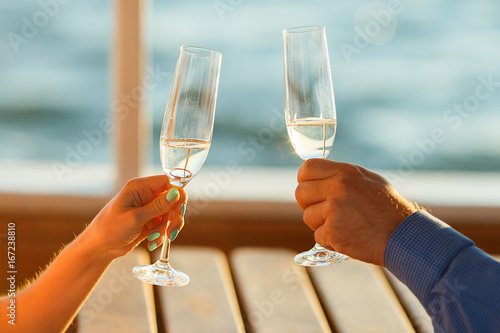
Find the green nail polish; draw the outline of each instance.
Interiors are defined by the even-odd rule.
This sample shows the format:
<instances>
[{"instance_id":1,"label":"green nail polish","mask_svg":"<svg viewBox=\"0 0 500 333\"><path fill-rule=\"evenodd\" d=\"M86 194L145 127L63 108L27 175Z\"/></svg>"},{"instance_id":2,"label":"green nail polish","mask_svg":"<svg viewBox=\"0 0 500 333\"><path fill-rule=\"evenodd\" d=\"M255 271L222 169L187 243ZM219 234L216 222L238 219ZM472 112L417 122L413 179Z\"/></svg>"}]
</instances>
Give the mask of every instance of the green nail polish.
<instances>
[{"instance_id":1,"label":"green nail polish","mask_svg":"<svg viewBox=\"0 0 500 333\"><path fill-rule=\"evenodd\" d=\"M183 218L185 214L186 206L187 205L183 204L181 206L181 217Z\"/></svg>"},{"instance_id":2,"label":"green nail polish","mask_svg":"<svg viewBox=\"0 0 500 333\"><path fill-rule=\"evenodd\" d=\"M172 202L179 194L177 188L173 188L169 190L166 196L167 201Z\"/></svg>"},{"instance_id":3,"label":"green nail polish","mask_svg":"<svg viewBox=\"0 0 500 333\"><path fill-rule=\"evenodd\" d=\"M170 235L170 241L174 241L177 236L179 232L179 231L180 230L176 229L172 231Z\"/></svg>"},{"instance_id":4,"label":"green nail polish","mask_svg":"<svg viewBox=\"0 0 500 333\"><path fill-rule=\"evenodd\" d=\"M157 244L158 243L154 242L150 244L149 247L149 251L152 251L157 248Z\"/></svg>"},{"instance_id":5,"label":"green nail polish","mask_svg":"<svg viewBox=\"0 0 500 333\"><path fill-rule=\"evenodd\" d=\"M156 239L161 236L160 232L153 232L149 235L148 240L149 241L151 241Z\"/></svg>"}]
</instances>

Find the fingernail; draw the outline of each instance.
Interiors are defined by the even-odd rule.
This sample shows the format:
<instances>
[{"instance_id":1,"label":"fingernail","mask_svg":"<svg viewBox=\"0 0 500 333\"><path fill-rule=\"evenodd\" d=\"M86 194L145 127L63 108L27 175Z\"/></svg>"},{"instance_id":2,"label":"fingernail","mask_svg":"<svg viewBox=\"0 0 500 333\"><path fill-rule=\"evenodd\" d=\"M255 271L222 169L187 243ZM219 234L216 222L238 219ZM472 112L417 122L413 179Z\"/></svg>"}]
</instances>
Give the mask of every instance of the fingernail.
<instances>
[{"instance_id":1,"label":"fingernail","mask_svg":"<svg viewBox=\"0 0 500 333\"><path fill-rule=\"evenodd\" d=\"M174 241L177 236L179 232L179 231L180 230L176 229L172 231L170 235L170 241Z\"/></svg>"},{"instance_id":2,"label":"fingernail","mask_svg":"<svg viewBox=\"0 0 500 333\"><path fill-rule=\"evenodd\" d=\"M173 188L169 190L166 196L167 201L172 202L179 194L177 188Z\"/></svg>"},{"instance_id":3,"label":"fingernail","mask_svg":"<svg viewBox=\"0 0 500 333\"><path fill-rule=\"evenodd\" d=\"M154 242L150 244L149 247L149 251L152 251L157 248L157 244L158 243Z\"/></svg>"},{"instance_id":4,"label":"fingernail","mask_svg":"<svg viewBox=\"0 0 500 333\"><path fill-rule=\"evenodd\" d=\"M186 206L187 205L183 204L181 206L181 217L183 218L185 214Z\"/></svg>"},{"instance_id":5,"label":"fingernail","mask_svg":"<svg viewBox=\"0 0 500 333\"><path fill-rule=\"evenodd\" d=\"M148 240L149 241L151 241L156 239L161 235L160 232L153 232L149 235Z\"/></svg>"}]
</instances>

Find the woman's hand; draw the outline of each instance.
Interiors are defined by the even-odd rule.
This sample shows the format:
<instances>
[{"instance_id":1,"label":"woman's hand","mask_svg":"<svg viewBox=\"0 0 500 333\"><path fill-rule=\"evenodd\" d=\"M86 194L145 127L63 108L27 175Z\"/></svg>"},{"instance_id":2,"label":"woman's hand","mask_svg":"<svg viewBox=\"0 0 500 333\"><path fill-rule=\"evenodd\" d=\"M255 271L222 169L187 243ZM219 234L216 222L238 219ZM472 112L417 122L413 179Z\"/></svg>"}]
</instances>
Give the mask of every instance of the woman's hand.
<instances>
[{"instance_id":1,"label":"woman's hand","mask_svg":"<svg viewBox=\"0 0 500 333\"><path fill-rule=\"evenodd\" d=\"M172 239L183 226L183 215L187 198L185 190L171 186L167 176L153 176L130 180L120 191L99 213L85 231L64 249L33 284L16 294L17 313L20 319L15 327L20 332L64 332L78 312L81 306L105 271L116 257L122 256L128 253L149 235L153 234L155 239L148 244L156 243L155 248L163 241L166 226L169 222L168 234ZM11 326L6 321L0 322L0 331L3 332ZM0 298L0 306L3 308L9 304L9 298Z\"/></svg>"},{"instance_id":2,"label":"woman's hand","mask_svg":"<svg viewBox=\"0 0 500 333\"><path fill-rule=\"evenodd\" d=\"M94 245L105 255L113 259L128 253L148 236L148 249L153 250L163 243L166 227L169 222L167 234L172 240L182 228L184 224L183 218L187 201L187 195L183 189L171 185L167 176L163 175L131 179L110 202L103 208L84 232L93 240Z\"/></svg>"}]
</instances>

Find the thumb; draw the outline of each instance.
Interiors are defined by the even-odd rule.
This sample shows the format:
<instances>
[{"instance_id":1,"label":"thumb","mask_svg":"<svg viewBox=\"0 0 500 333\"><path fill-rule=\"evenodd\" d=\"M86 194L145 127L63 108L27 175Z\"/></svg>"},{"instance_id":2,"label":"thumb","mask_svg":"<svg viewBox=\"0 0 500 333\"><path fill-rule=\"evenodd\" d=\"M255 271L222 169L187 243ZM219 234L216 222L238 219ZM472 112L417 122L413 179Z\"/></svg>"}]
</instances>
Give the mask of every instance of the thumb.
<instances>
[{"instance_id":1,"label":"thumb","mask_svg":"<svg viewBox=\"0 0 500 333\"><path fill-rule=\"evenodd\" d=\"M173 210L179 199L179 192L177 188L173 187L168 192L158 196L152 201L148 204L137 208L135 213L138 221L145 222L150 220L156 217L166 214L168 211Z\"/></svg>"}]
</instances>

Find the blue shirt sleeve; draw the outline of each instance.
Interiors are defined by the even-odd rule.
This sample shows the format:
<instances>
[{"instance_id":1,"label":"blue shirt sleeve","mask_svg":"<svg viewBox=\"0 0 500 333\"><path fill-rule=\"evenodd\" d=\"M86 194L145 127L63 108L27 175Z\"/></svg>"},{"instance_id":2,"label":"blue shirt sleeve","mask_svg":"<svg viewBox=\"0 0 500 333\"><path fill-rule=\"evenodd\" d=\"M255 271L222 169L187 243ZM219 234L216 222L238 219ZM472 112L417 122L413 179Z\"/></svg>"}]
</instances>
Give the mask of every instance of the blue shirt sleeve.
<instances>
[{"instance_id":1,"label":"blue shirt sleeve","mask_svg":"<svg viewBox=\"0 0 500 333\"><path fill-rule=\"evenodd\" d=\"M411 215L398 227L389 240L385 252L384 261L387 268L414 293L431 317L436 332L500 332L500 263L475 246L472 241L449 226L426 212L421 210Z\"/></svg>"}]
</instances>

